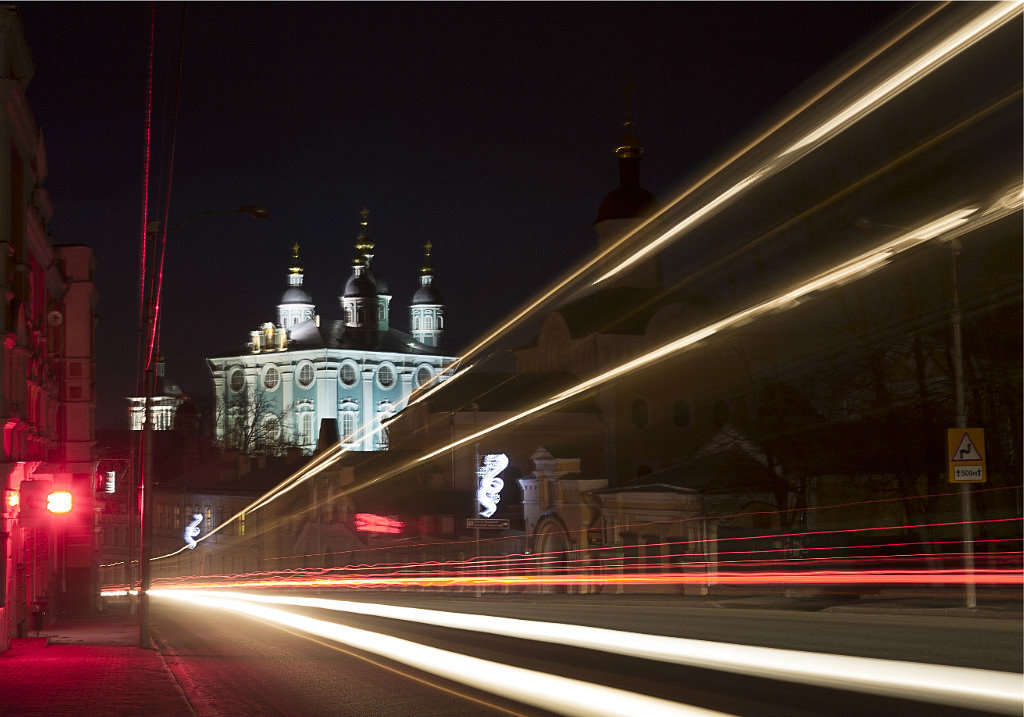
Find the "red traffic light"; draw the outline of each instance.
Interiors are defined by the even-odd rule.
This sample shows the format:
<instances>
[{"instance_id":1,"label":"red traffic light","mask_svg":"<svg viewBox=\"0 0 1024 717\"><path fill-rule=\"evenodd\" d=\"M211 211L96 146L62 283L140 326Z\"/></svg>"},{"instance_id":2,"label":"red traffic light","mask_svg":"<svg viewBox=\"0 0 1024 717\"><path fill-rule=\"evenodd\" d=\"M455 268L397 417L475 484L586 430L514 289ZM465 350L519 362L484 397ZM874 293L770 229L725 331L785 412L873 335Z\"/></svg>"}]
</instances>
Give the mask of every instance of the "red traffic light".
<instances>
[{"instance_id":1,"label":"red traffic light","mask_svg":"<svg viewBox=\"0 0 1024 717\"><path fill-rule=\"evenodd\" d=\"M63 490L59 490L47 494L47 509L50 513L59 514L64 514L69 512L73 509L74 501L73 495L69 491Z\"/></svg>"}]
</instances>

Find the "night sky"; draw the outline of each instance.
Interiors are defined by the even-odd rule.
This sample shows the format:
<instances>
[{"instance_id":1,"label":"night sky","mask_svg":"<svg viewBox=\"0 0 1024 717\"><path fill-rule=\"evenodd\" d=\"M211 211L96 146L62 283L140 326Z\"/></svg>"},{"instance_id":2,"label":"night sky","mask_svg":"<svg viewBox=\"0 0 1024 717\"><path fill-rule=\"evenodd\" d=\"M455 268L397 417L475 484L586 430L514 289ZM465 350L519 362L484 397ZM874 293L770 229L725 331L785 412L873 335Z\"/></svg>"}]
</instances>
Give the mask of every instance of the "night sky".
<instances>
[{"instance_id":1,"label":"night sky","mask_svg":"<svg viewBox=\"0 0 1024 717\"><path fill-rule=\"evenodd\" d=\"M194 396L212 391L203 358L244 344L249 331L275 318L293 243L300 243L307 286L325 320L339 317L337 297L349 275L361 207L369 206L376 270L392 287L392 325L408 331L408 308L426 240L434 243L435 282L447 301L448 351L457 351L597 246L592 226L601 199L618 184L614 150L625 116L622 88L632 82L635 131L646 147L641 183L659 198L666 198L704 165L730 147L797 89L907 9L907 4L869 3L527 3L390 4L160 3L156 7L150 219L163 218L168 181L171 132L183 11L184 42L169 213L171 227L197 212L260 203L270 206L272 217L259 221L241 216L204 216L168 237L162 344L168 374ZM18 6L37 69L27 93L47 146L54 244L91 244L98 256L97 427L127 428L127 396L135 393L138 328L138 243L143 224L144 130L150 3L39 3Z\"/></svg>"}]
</instances>

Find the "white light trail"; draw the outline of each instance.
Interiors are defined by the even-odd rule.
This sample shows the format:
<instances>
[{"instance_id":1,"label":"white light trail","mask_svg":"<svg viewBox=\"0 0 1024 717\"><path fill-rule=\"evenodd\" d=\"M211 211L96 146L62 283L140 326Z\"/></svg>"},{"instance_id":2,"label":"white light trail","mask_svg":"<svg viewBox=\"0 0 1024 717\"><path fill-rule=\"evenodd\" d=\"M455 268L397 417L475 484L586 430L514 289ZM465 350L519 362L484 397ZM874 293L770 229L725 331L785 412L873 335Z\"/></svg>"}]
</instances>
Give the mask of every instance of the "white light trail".
<instances>
[{"instance_id":1,"label":"white light trail","mask_svg":"<svg viewBox=\"0 0 1024 717\"><path fill-rule=\"evenodd\" d=\"M675 240L750 187L782 171L833 137L839 134L930 74L962 52L1021 13L1022 3L1018 0L998 4L935 44L918 57L862 95L843 109L763 164L755 171L696 210L670 229L645 244L616 266L609 270L592 283L597 284L618 274L670 241Z\"/></svg>"},{"instance_id":2,"label":"white light trail","mask_svg":"<svg viewBox=\"0 0 1024 717\"><path fill-rule=\"evenodd\" d=\"M150 590L150 595L168 598L206 608L219 608L292 629L378 655L432 674L525 704L573 717L621 717L625 715L642 715L646 717L736 717L729 714L572 679L472 657L369 631L350 627L244 601L192 591Z\"/></svg>"},{"instance_id":3,"label":"white light trail","mask_svg":"<svg viewBox=\"0 0 1024 717\"><path fill-rule=\"evenodd\" d=\"M670 229L639 247L631 256L596 280L595 284L614 276L657 249L678 238L747 189L787 167L909 87L1020 14L1024 3L1018 0L993 4L987 10L942 39L888 78L875 86L746 177L697 209ZM468 361L502 333L520 323L612 252L641 234L640 227L588 261L541 294L499 327L478 342L454 363ZM289 492L337 461L350 449L339 444L318 458L202 537L201 542L237 520L244 514L258 509ZM935 9L848 72L825 90L787 117L787 121L804 111L843 81L918 28L935 14ZM745 149L674 200L669 208L676 206L696 189L744 154ZM491 428L487 432L520 420L563 401L566 397L556 398ZM725 320L733 326L739 325L739 320L750 320L758 306ZM460 441L420 458L417 462L427 460L467 441ZM444 385L439 383L415 398L410 404L423 400ZM863 258L865 266L883 263L883 257ZM762 140L785 125L785 120L761 136ZM448 381L456 380L468 371L468 367L449 376ZM704 337L679 344L675 352ZM625 371L615 371L605 375L609 380ZM183 548L155 559L170 557L182 552ZM903 247L892 247L891 253L902 251ZM720 329L708 327L708 336ZM621 368L631 370L635 361ZM659 213L658 217L664 216L667 209ZM913 245L922 241L914 238Z\"/></svg>"},{"instance_id":4,"label":"white light trail","mask_svg":"<svg viewBox=\"0 0 1024 717\"><path fill-rule=\"evenodd\" d=\"M761 647L629 632L578 625L544 622L329 599L232 593L230 600L319 608L388 618L601 651L641 658L785 681L992 711L1002 714L1020 714L1024 696L1024 682L1019 674L977 669Z\"/></svg>"},{"instance_id":5,"label":"white light trail","mask_svg":"<svg viewBox=\"0 0 1024 717\"><path fill-rule=\"evenodd\" d=\"M725 329L738 327L757 317L793 306L798 299L819 290L839 285L861 277L879 268L896 255L968 223L971 216L977 212L977 207L967 207L952 212L886 242L861 255L843 263L783 293L667 343L636 358L578 384L517 414L416 458L412 463L422 463L461 445L475 441L501 428L518 422L573 398L630 372L641 369L690 347ZM400 468L377 477L374 482L385 479L405 469Z\"/></svg>"}]
</instances>

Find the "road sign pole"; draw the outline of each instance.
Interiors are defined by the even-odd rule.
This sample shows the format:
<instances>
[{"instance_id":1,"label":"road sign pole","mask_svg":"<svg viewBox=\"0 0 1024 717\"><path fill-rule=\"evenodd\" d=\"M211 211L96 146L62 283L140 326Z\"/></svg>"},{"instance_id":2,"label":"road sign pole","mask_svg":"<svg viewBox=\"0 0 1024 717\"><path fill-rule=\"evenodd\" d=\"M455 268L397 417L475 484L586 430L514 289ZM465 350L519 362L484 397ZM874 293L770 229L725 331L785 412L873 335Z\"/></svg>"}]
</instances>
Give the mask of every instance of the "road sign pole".
<instances>
[{"instance_id":1,"label":"road sign pole","mask_svg":"<svg viewBox=\"0 0 1024 717\"><path fill-rule=\"evenodd\" d=\"M958 296L958 260L961 244L956 237L949 242L951 252L952 303L951 320L952 330L956 411L956 428L966 429L967 425L963 379L963 356L961 330L961 315ZM965 587L965 603L967 608L972 609L977 608L975 577L975 566L973 536L973 524L971 487L969 482L965 482L960 485L963 556L963 568L966 576Z\"/></svg>"}]
</instances>

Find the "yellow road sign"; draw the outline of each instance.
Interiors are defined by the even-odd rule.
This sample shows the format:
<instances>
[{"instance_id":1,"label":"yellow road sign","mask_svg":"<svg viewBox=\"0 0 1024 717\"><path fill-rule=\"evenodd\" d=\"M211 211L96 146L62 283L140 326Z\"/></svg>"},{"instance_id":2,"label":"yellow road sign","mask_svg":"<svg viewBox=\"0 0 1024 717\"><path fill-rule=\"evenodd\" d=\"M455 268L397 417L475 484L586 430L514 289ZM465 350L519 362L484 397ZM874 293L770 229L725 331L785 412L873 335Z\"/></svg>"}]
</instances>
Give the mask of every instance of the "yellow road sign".
<instances>
[{"instance_id":1,"label":"yellow road sign","mask_svg":"<svg viewBox=\"0 0 1024 717\"><path fill-rule=\"evenodd\" d=\"M947 455L949 470L949 483L985 482L987 477L986 472L984 436L984 430L980 428L949 428L947 432Z\"/></svg>"}]
</instances>

